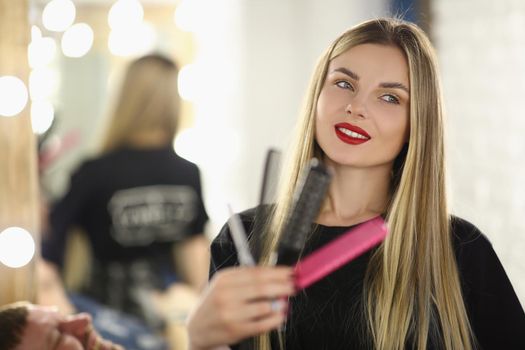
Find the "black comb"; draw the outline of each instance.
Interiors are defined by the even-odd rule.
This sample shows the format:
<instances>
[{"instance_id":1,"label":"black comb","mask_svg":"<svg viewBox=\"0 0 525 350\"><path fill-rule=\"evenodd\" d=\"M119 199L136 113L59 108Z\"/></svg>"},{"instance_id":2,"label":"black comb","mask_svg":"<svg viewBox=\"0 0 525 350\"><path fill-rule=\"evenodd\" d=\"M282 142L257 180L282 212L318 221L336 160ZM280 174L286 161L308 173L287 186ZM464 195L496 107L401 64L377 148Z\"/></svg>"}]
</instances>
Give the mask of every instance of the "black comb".
<instances>
[{"instance_id":1,"label":"black comb","mask_svg":"<svg viewBox=\"0 0 525 350\"><path fill-rule=\"evenodd\" d=\"M331 179L331 174L325 166L318 159L313 158L299 180L294 193L294 204L290 215L289 215L277 249L277 256L276 263L279 265L287 265L291 266L296 264L299 258L312 224L318 215Z\"/></svg>"},{"instance_id":2,"label":"black comb","mask_svg":"<svg viewBox=\"0 0 525 350\"><path fill-rule=\"evenodd\" d=\"M277 150L273 149L269 149L267 152L264 169L263 178L259 202L259 205L270 204L275 200L277 182L280 166L281 152Z\"/></svg>"}]
</instances>

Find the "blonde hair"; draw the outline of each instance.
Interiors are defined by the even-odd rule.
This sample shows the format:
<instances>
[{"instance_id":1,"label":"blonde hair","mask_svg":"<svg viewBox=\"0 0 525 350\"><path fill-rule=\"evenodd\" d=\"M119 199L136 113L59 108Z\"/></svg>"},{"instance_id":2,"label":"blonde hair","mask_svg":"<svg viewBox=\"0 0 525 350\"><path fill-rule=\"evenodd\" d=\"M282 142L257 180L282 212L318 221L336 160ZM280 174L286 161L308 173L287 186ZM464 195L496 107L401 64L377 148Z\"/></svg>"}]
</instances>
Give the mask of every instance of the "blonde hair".
<instances>
[{"instance_id":1,"label":"blonde hair","mask_svg":"<svg viewBox=\"0 0 525 350\"><path fill-rule=\"evenodd\" d=\"M453 248L445 193L444 130L440 82L437 69L437 61L433 47L424 32L416 25L392 18L383 18L366 21L341 34L320 58L309 86L291 155L287 165L288 173L282 176L283 181L277 203L270 215L261 256L263 264L269 262L270 254L275 248L287 214L293 199L292 194L300 173L311 157L323 158L323 152L315 140L315 118L317 101L322 88L330 61L351 48L361 44L371 43L398 47L405 55L408 63L410 79L410 134L408 146L403 149L394 164L391 196L386 212L389 234L371 258L365 278L362 310L367 330L376 349L403 349L409 344L418 349L426 349L431 338L446 349L472 349L473 338L462 296L458 271ZM269 334L258 337L257 342L260 349L269 348Z\"/></svg>"},{"instance_id":2,"label":"blonde hair","mask_svg":"<svg viewBox=\"0 0 525 350\"><path fill-rule=\"evenodd\" d=\"M106 133L102 143L101 154L129 144L131 139L139 132L151 130L163 130L172 141L177 130L177 122L179 115L180 99L177 87L178 68L174 62L168 58L157 54L151 54L140 58L132 62L127 70L114 111L110 119Z\"/></svg>"}]
</instances>

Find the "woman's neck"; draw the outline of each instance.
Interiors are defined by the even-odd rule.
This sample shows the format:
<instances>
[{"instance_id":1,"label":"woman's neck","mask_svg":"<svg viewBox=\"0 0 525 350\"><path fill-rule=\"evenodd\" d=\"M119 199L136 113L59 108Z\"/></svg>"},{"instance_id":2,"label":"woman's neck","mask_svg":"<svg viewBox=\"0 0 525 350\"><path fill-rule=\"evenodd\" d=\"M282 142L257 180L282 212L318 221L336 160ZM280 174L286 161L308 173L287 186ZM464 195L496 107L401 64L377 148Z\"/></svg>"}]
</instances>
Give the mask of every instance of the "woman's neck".
<instances>
[{"instance_id":1,"label":"woman's neck","mask_svg":"<svg viewBox=\"0 0 525 350\"><path fill-rule=\"evenodd\" d=\"M360 223L384 213L386 209L389 199L390 177L390 172L391 166L387 165L383 166L364 168L354 168L336 165L333 169L333 177L327 195L327 200L320 213L317 222L327 226L348 226Z\"/></svg>"},{"instance_id":2,"label":"woman's neck","mask_svg":"<svg viewBox=\"0 0 525 350\"><path fill-rule=\"evenodd\" d=\"M133 134L129 136L128 140L130 145L134 147L144 149L155 148L159 148L165 146L169 144L168 135L164 130L156 129L149 130L144 130L138 131Z\"/></svg>"}]
</instances>

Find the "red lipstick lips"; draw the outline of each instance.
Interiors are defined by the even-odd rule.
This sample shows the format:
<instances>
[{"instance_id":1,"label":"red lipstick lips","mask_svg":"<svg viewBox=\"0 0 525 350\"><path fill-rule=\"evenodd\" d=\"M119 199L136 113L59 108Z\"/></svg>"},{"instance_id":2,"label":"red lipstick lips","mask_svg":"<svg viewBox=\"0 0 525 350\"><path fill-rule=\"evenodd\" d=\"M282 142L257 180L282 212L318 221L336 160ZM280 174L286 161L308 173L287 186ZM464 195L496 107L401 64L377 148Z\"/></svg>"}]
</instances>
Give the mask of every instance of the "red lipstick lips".
<instances>
[{"instance_id":1,"label":"red lipstick lips","mask_svg":"<svg viewBox=\"0 0 525 350\"><path fill-rule=\"evenodd\" d=\"M348 144L356 145L361 144L368 141L371 137L367 132L360 128L356 126L352 125L348 123L339 123L335 125L335 131L338 138L342 141Z\"/></svg>"}]
</instances>

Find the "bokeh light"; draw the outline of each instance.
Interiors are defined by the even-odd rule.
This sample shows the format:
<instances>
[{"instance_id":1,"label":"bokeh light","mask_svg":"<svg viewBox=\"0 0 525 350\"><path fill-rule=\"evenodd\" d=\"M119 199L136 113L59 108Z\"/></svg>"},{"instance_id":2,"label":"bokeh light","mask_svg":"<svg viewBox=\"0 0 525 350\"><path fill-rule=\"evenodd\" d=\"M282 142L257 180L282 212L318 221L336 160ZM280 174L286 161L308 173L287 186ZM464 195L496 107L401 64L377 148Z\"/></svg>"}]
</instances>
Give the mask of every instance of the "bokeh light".
<instances>
[{"instance_id":1,"label":"bokeh light","mask_svg":"<svg viewBox=\"0 0 525 350\"><path fill-rule=\"evenodd\" d=\"M53 122L55 113L54 108L51 102L46 100L42 100L38 101L33 101L31 105L31 119L32 129L34 133L39 134L43 134L49 129Z\"/></svg>"},{"instance_id":2,"label":"bokeh light","mask_svg":"<svg viewBox=\"0 0 525 350\"><path fill-rule=\"evenodd\" d=\"M150 24L145 22L131 27L114 29L110 33L108 41L108 48L113 55L126 57L127 56L138 56L146 53L154 48L156 40L156 33L154 27Z\"/></svg>"},{"instance_id":3,"label":"bokeh light","mask_svg":"<svg viewBox=\"0 0 525 350\"><path fill-rule=\"evenodd\" d=\"M201 88L199 85L200 81L198 73L199 73L199 66L196 64L187 64L181 68L178 77L178 88L180 96L184 99L191 102L195 102L197 98L199 92Z\"/></svg>"},{"instance_id":4,"label":"bokeh light","mask_svg":"<svg viewBox=\"0 0 525 350\"><path fill-rule=\"evenodd\" d=\"M22 267L29 263L33 257L35 252L35 243L33 238L29 232L22 228L18 227L9 227L0 233L0 262L5 265L12 268L17 268Z\"/></svg>"},{"instance_id":5,"label":"bokeh light","mask_svg":"<svg viewBox=\"0 0 525 350\"><path fill-rule=\"evenodd\" d=\"M198 0L182 0L177 6L174 13L174 22L178 28L182 30L187 32L191 32L195 31L196 25L203 15L203 12L199 8Z\"/></svg>"},{"instance_id":6,"label":"bokeh light","mask_svg":"<svg viewBox=\"0 0 525 350\"><path fill-rule=\"evenodd\" d=\"M55 40L49 37L42 37L41 32L39 28L33 25L32 30L32 40L28 46L28 58L29 64L31 68L36 68L43 67L51 63L55 56L56 52L56 44Z\"/></svg>"},{"instance_id":7,"label":"bokeh light","mask_svg":"<svg viewBox=\"0 0 525 350\"><path fill-rule=\"evenodd\" d=\"M239 137L238 133L235 129L219 125L201 125L194 127L185 129L179 132L174 142L174 148L178 154L204 168L211 168L215 166L222 167L232 164L238 156L239 152ZM212 147L201 147L205 143Z\"/></svg>"},{"instance_id":8,"label":"bokeh light","mask_svg":"<svg viewBox=\"0 0 525 350\"><path fill-rule=\"evenodd\" d=\"M93 31L89 25L85 23L77 23L70 27L63 35L61 43L62 47L62 51L66 57L72 57L77 57L76 58L84 56L91 48L93 44L94 36Z\"/></svg>"},{"instance_id":9,"label":"bokeh light","mask_svg":"<svg viewBox=\"0 0 525 350\"><path fill-rule=\"evenodd\" d=\"M17 115L23 110L28 100L28 91L23 81L17 77L13 76L2 76L0 79L0 116L11 117Z\"/></svg>"},{"instance_id":10,"label":"bokeh light","mask_svg":"<svg viewBox=\"0 0 525 350\"><path fill-rule=\"evenodd\" d=\"M108 14L108 23L111 29L113 30L125 27L131 27L140 24L143 20L144 15L144 11L141 3L137 0L117 0L112 6Z\"/></svg>"},{"instance_id":11,"label":"bokeh light","mask_svg":"<svg viewBox=\"0 0 525 350\"><path fill-rule=\"evenodd\" d=\"M45 7L43 11L42 18L43 24L45 28L51 31L61 32L66 30L74 22L76 14L76 10L75 6L71 0L51 0Z\"/></svg>"},{"instance_id":12,"label":"bokeh light","mask_svg":"<svg viewBox=\"0 0 525 350\"><path fill-rule=\"evenodd\" d=\"M29 88L31 100L43 100L50 99L57 90L58 89L59 79L58 73L54 70L48 67L43 67L32 70L29 77Z\"/></svg>"}]
</instances>

